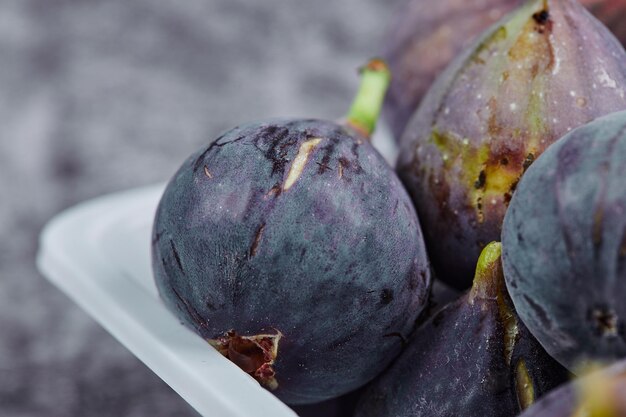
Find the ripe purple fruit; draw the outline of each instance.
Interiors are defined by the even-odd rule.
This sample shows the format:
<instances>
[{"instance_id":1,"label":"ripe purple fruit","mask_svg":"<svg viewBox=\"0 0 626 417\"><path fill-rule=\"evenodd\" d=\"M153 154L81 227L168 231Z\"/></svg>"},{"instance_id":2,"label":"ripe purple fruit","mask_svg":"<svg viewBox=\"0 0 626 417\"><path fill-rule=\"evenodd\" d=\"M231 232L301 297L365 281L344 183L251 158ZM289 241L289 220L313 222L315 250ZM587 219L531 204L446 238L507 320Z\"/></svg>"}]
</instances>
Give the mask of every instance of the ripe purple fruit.
<instances>
[{"instance_id":1,"label":"ripe purple fruit","mask_svg":"<svg viewBox=\"0 0 626 417\"><path fill-rule=\"evenodd\" d=\"M503 226L504 268L508 288L518 313L530 330L549 353L570 370L575 371L589 361L608 361L626 357L626 177L626 112L619 112L599 119L568 134L553 145L536 161L523 178L513 198Z\"/></svg>"},{"instance_id":2,"label":"ripe purple fruit","mask_svg":"<svg viewBox=\"0 0 626 417\"><path fill-rule=\"evenodd\" d=\"M404 417L423 416L454 417L458 416L509 417L517 414L546 392L568 379L568 373L544 351L518 318L506 293L500 258L501 244L493 242L485 248L479 260L472 288L456 301L446 306L421 326L410 339L406 348L392 366L365 391L354 417L378 417L385 416Z\"/></svg>"},{"instance_id":3,"label":"ripe purple fruit","mask_svg":"<svg viewBox=\"0 0 626 417\"><path fill-rule=\"evenodd\" d=\"M430 284L429 268L419 223L411 201L395 173L365 138L372 132L390 76L383 61L374 60L364 69L362 86L345 124L311 119L257 122L234 128L190 157L170 181L159 205L153 228L153 268L159 292L167 306L184 322L235 363L288 404L316 403L349 392L371 380L400 352L402 341L412 331L416 319L427 301Z\"/></svg>"},{"instance_id":4,"label":"ripe purple fruit","mask_svg":"<svg viewBox=\"0 0 626 417\"><path fill-rule=\"evenodd\" d=\"M478 36L507 13L523 3L523 0L486 0L478 1L456 0L410 0L393 15L383 47L383 55L387 61L394 76L392 80L383 111L394 136L399 140L409 120L418 107L423 97L437 77L455 57L459 55ZM626 45L626 0L582 0L583 4L616 35L623 45Z\"/></svg>"},{"instance_id":5,"label":"ripe purple fruit","mask_svg":"<svg viewBox=\"0 0 626 417\"><path fill-rule=\"evenodd\" d=\"M626 52L612 35L575 0L531 0L487 32L465 55L458 58L435 83L406 130L401 144L398 171L413 198L424 228L425 237L436 273L443 280L459 288L470 286L473 266L486 242L499 239L503 217L519 179L534 160L552 143L568 131L603 115L626 108Z\"/></svg>"}]
</instances>

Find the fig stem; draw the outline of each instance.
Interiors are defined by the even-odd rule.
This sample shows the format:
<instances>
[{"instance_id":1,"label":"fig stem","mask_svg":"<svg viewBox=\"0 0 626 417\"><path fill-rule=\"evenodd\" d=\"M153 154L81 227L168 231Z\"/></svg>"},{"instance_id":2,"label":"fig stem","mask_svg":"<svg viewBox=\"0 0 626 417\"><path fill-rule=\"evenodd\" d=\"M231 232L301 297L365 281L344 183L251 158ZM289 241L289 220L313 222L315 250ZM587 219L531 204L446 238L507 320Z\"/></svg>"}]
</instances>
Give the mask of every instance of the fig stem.
<instances>
[{"instance_id":1,"label":"fig stem","mask_svg":"<svg viewBox=\"0 0 626 417\"><path fill-rule=\"evenodd\" d=\"M360 69L361 79L360 86L352 105L346 117L346 123L368 139L374 130L382 108L383 101L391 79L391 73L385 61L379 58L372 58L365 66Z\"/></svg>"},{"instance_id":2,"label":"fig stem","mask_svg":"<svg viewBox=\"0 0 626 417\"><path fill-rule=\"evenodd\" d=\"M498 295L500 291L500 287L504 285L503 281L501 265L501 253L502 251L500 242L491 242L483 249L477 263L475 275L470 293L470 303L476 298L486 298Z\"/></svg>"}]
</instances>

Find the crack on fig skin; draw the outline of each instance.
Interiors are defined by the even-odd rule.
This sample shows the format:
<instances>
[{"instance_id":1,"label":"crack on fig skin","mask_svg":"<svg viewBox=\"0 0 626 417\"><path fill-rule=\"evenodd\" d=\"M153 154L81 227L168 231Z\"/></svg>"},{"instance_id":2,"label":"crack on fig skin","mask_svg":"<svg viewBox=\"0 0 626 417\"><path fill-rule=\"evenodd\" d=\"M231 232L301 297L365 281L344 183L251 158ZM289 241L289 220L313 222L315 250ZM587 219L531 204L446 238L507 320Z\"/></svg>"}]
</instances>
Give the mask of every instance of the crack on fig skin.
<instances>
[{"instance_id":1,"label":"crack on fig skin","mask_svg":"<svg viewBox=\"0 0 626 417\"><path fill-rule=\"evenodd\" d=\"M212 346L220 353L235 364L241 369L253 377L264 386L271 390L276 390L279 386L273 366L278 355L278 348L280 340L284 335L276 329L276 334L262 334L250 336L240 336L235 330L230 330L223 335L214 339L207 339L207 342Z\"/></svg>"},{"instance_id":2,"label":"crack on fig skin","mask_svg":"<svg viewBox=\"0 0 626 417\"><path fill-rule=\"evenodd\" d=\"M311 154L323 139L321 138L312 138L302 143L300 146L297 154L293 160L290 167L285 181L283 187L283 191L287 191L295 184L302 174Z\"/></svg>"},{"instance_id":3,"label":"crack on fig skin","mask_svg":"<svg viewBox=\"0 0 626 417\"><path fill-rule=\"evenodd\" d=\"M607 338L618 337L619 322L618 317L613 310L605 306L602 306L591 309L589 313L589 317L593 323L596 334L602 337Z\"/></svg>"},{"instance_id":4,"label":"crack on fig skin","mask_svg":"<svg viewBox=\"0 0 626 417\"><path fill-rule=\"evenodd\" d=\"M262 238L265 228L265 222L258 227L258 228L255 234L255 237L249 250L249 258L256 256L258 249L259 244Z\"/></svg>"},{"instance_id":5,"label":"crack on fig skin","mask_svg":"<svg viewBox=\"0 0 626 417\"><path fill-rule=\"evenodd\" d=\"M181 259L172 239L169 240L171 250L177 265L182 274L185 275L185 272L182 265Z\"/></svg>"},{"instance_id":6,"label":"crack on fig skin","mask_svg":"<svg viewBox=\"0 0 626 417\"><path fill-rule=\"evenodd\" d=\"M322 174L326 172L327 171L331 170L327 163L328 161L321 160L323 161L321 162L317 162L315 163L319 166L318 173L318 174ZM326 157L325 155L324 158Z\"/></svg>"},{"instance_id":7,"label":"crack on fig skin","mask_svg":"<svg viewBox=\"0 0 626 417\"><path fill-rule=\"evenodd\" d=\"M280 184L278 183L276 183L265 195L265 197L266 199L272 197L278 197L282 192L282 188Z\"/></svg>"},{"instance_id":8,"label":"crack on fig skin","mask_svg":"<svg viewBox=\"0 0 626 417\"><path fill-rule=\"evenodd\" d=\"M289 161L287 157L290 148L297 143L296 138L290 138L290 131L288 127L283 127L274 125L270 125L254 133L253 145L264 155L264 157L272 163L272 167L271 176L277 174L281 177L284 173L285 167ZM267 143L271 144L265 150L263 145Z\"/></svg>"},{"instance_id":9,"label":"crack on fig skin","mask_svg":"<svg viewBox=\"0 0 626 417\"><path fill-rule=\"evenodd\" d=\"M358 149L361 144L360 140L356 140L353 144L351 148L351 154L352 152L354 158L353 159L350 163L350 167L354 174L362 174L364 171L359 161L359 156Z\"/></svg>"},{"instance_id":10,"label":"crack on fig skin","mask_svg":"<svg viewBox=\"0 0 626 417\"><path fill-rule=\"evenodd\" d=\"M209 178L210 179L214 178L213 177L213 176L206 165L204 165L204 172L205 176Z\"/></svg>"},{"instance_id":11,"label":"crack on fig skin","mask_svg":"<svg viewBox=\"0 0 626 417\"><path fill-rule=\"evenodd\" d=\"M170 285L170 287L174 294L182 305L183 305L188 314L192 319L193 323L197 325L201 329L208 330L208 324L206 320L202 318L202 317L194 307L190 305L188 301L181 296L174 286Z\"/></svg>"},{"instance_id":12,"label":"crack on fig skin","mask_svg":"<svg viewBox=\"0 0 626 417\"><path fill-rule=\"evenodd\" d=\"M239 141L245 138L247 136L239 136L232 140L222 143L219 142L224 138L225 135L222 135L215 140L208 146L206 150L202 152L194 162L193 173L197 172L203 164L204 160L209 153L215 148L220 148L226 145L234 143Z\"/></svg>"},{"instance_id":13,"label":"crack on fig skin","mask_svg":"<svg viewBox=\"0 0 626 417\"><path fill-rule=\"evenodd\" d=\"M350 165L350 161L343 157L340 157L338 161L338 175L339 179L343 179L344 175L343 176L344 171L344 167L349 169Z\"/></svg>"}]
</instances>

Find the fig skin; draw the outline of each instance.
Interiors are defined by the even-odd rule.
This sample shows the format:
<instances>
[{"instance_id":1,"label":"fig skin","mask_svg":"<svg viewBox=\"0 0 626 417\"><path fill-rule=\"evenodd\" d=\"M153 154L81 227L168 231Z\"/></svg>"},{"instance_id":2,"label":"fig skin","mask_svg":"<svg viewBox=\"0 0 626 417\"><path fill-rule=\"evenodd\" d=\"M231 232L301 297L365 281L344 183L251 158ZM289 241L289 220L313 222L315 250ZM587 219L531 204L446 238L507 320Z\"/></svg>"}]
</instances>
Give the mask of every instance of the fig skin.
<instances>
[{"instance_id":1,"label":"fig skin","mask_svg":"<svg viewBox=\"0 0 626 417\"><path fill-rule=\"evenodd\" d=\"M533 165L524 176L513 198L503 225L504 268L507 285L516 309L525 324L551 355L573 372L587 361L615 360L626 356L626 236L626 112L619 112L604 117L573 131L552 145Z\"/></svg>"},{"instance_id":2,"label":"fig skin","mask_svg":"<svg viewBox=\"0 0 626 417\"><path fill-rule=\"evenodd\" d=\"M240 335L281 334L273 369L278 386L271 392L289 405L320 402L358 388L379 374L400 351L403 339L408 336L429 295L430 271L418 220L409 197L395 174L367 140L337 123L319 120L287 120L249 124L233 129L188 159L169 183L157 210L153 233L153 267L158 290L165 303L186 324L218 346L224 333L233 330ZM297 161L305 165L294 182L293 170Z\"/></svg>"},{"instance_id":3,"label":"fig skin","mask_svg":"<svg viewBox=\"0 0 626 417\"><path fill-rule=\"evenodd\" d=\"M397 10L392 19L384 41L382 55L388 63L393 75L383 110L383 114L395 138L399 141L406 126L424 96L436 78L456 56L460 54L480 34L521 3L521 0L487 0L479 2L464 0L411 0Z\"/></svg>"},{"instance_id":4,"label":"fig skin","mask_svg":"<svg viewBox=\"0 0 626 417\"><path fill-rule=\"evenodd\" d=\"M500 260L500 244L494 242L486 247L480 259L472 289L437 313L416 330L405 349L391 367L368 387L357 406L355 417L372 417L459 416L512 417L547 391L568 380L569 373L549 356L527 330L517 316L507 295Z\"/></svg>"},{"instance_id":5,"label":"fig skin","mask_svg":"<svg viewBox=\"0 0 626 417\"><path fill-rule=\"evenodd\" d=\"M531 0L497 24L461 56L438 78L404 133L398 164L398 172L413 199L423 226L430 257L438 278L460 289L470 285L473 267L485 243L500 238L502 220L517 183L530 164L552 143L568 131L603 115L626 108L626 53L613 35L578 3L571 0Z\"/></svg>"},{"instance_id":6,"label":"fig skin","mask_svg":"<svg viewBox=\"0 0 626 417\"><path fill-rule=\"evenodd\" d=\"M595 371L589 375L575 380L570 383L551 392L525 411L520 417L626 417L626 360L622 360L604 369Z\"/></svg>"},{"instance_id":7,"label":"fig skin","mask_svg":"<svg viewBox=\"0 0 626 417\"><path fill-rule=\"evenodd\" d=\"M484 31L513 9L522 4L523 0L484 0L479 2L463 0L410 0L397 10L392 18L383 45L382 54L388 62L394 76L391 82L384 109L384 116L395 138L399 141L406 126L424 96L439 74L444 71L447 65L466 48ZM616 35L623 45L626 45L626 25L623 20L626 15L626 0L582 0L583 4Z\"/></svg>"}]
</instances>

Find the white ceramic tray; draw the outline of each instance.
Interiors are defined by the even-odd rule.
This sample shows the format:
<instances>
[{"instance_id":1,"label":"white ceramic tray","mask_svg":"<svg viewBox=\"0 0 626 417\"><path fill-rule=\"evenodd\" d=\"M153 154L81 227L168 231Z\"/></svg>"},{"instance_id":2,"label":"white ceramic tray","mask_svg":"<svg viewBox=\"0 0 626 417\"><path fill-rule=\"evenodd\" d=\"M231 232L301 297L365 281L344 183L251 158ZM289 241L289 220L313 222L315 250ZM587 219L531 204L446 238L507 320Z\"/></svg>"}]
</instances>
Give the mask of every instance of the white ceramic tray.
<instances>
[{"instance_id":1,"label":"white ceramic tray","mask_svg":"<svg viewBox=\"0 0 626 417\"><path fill-rule=\"evenodd\" d=\"M150 241L153 216L164 186L159 185L106 196L81 204L62 213L50 221L42 233L37 263L42 274L63 291L168 384L204 417L249 417L253 416L296 417L294 412L232 363L223 357L196 334L181 325L160 301L152 277L150 262Z\"/></svg>"}]
</instances>

